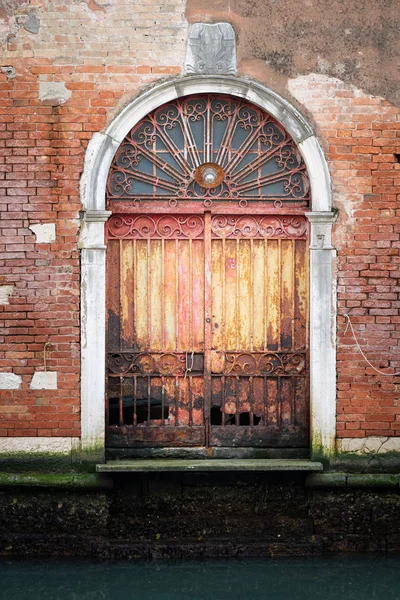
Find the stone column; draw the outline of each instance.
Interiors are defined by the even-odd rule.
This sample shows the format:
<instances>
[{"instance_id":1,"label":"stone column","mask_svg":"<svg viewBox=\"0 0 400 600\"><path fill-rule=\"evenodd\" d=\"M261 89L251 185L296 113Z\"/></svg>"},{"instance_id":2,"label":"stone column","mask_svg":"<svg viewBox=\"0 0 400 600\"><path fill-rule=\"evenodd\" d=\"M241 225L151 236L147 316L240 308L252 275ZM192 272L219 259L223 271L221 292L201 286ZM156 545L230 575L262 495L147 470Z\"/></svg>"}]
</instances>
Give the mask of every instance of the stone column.
<instances>
[{"instance_id":1,"label":"stone column","mask_svg":"<svg viewBox=\"0 0 400 600\"><path fill-rule=\"evenodd\" d=\"M104 374L105 358L105 267L106 247L104 243L104 224L110 215L111 211L92 210L84 213L79 245L81 249L81 444L82 458L95 462L104 460L105 434L105 379Z\"/></svg>"},{"instance_id":2,"label":"stone column","mask_svg":"<svg viewBox=\"0 0 400 600\"><path fill-rule=\"evenodd\" d=\"M329 211L314 211L306 214L311 224L310 263L310 390L311 412L311 459L328 461L333 456L335 448L336 424L336 278L334 274L336 252L331 243L332 226L336 218L336 213Z\"/></svg>"}]
</instances>

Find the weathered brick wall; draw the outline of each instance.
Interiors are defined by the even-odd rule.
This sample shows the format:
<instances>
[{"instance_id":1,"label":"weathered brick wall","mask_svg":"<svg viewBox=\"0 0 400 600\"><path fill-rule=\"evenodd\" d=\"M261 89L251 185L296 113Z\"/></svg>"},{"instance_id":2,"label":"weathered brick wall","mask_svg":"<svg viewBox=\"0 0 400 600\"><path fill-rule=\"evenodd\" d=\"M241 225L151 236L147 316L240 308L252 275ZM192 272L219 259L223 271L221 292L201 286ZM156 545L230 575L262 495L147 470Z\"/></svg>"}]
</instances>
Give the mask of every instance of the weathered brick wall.
<instances>
[{"instance_id":1,"label":"weathered brick wall","mask_svg":"<svg viewBox=\"0 0 400 600\"><path fill-rule=\"evenodd\" d=\"M0 72L0 278L0 286L14 286L8 304L0 304L0 373L12 373L21 378L20 389L0 389L0 436L80 436L79 282L80 278L78 240L80 202L79 183L87 144L93 133L101 130L116 110L155 80L181 71L186 31L181 0L167 2L144 0L134 3L121 0L78 2L73 0L33 1L27 4L11 0L0 13L3 54L1 64L16 67L16 77L10 79ZM47 370L58 372L58 390L30 390L34 370L44 370L44 345L49 341ZM29 227L38 223L56 223L56 240L51 243L36 243L36 237Z\"/></svg>"},{"instance_id":2,"label":"weathered brick wall","mask_svg":"<svg viewBox=\"0 0 400 600\"><path fill-rule=\"evenodd\" d=\"M400 436L399 377L388 377L377 374L365 361L357 349L350 329L346 330L345 313L349 314L361 346L368 359L373 365L387 373L400 372L400 303L399 298L400 256L400 165L394 154L400 153L400 109L381 98L371 96L336 79L316 75L290 80L289 90L313 114L321 141L325 145L332 177L335 207L339 210L338 219L334 229L334 244L338 253L338 274L337 433L338 437Z\"/></svg>"},{"instance_id":3,"label":"weathered brick wall","mask_svg":"<svg viewBox=\"0 0 400 600\"><path fill-rule=\"evenodd\" d=\"M13 286L9 304L0 304L0 372L9 372L21 377L21 389L0 390L0 436L79 436L79 253L77 243L79 223L79 182L86 146L93 133L102 130L122 106L157 80L181 74L187 31L184 0L55 0L7 1L0 10L0 39L3 51L1 64L16 67L15 79L0 73L0 193L1 197L0 286ZM400 320L398 295L400 219L396 205L399 196L400 166L393 155L400 152L400 130L399 109L387 101L325 75L296 76L297 67L282 68L282 56L268 55L268 36L259 35L257 46L242 43L254 34L252 21L241 15L241 2L234 2L236 13L228 11L228 3L221 0L215 4L215 19L232 21L239 34L238 46L241 76L253 76L299 105L314 122L327 155L333 179L335 203L339 210L334 243L338 250L339 345L338 350L338 434L341 438L400 435L398 378L376 376L357 351L349 332L345 335L344 313L349 312L363 348L374 365L400 370L399 334ZM360 70L340 71L342 56L314 61L316 50L310 47L308 53L303 48L301 73L307 58L321 71L365 84L375 91L377 79L364 79ZM50 342L47 369L58 372L58 390L29 390L35 368L42 371L44 343ZM56 223L56 241L39 244L29 227L38 223ZM202 9L194 1L188 3L188 19L214 19ZM393 75L386 94L394 96ZM388 62L392 54L381 49L380 53ZM370 61L377 64L374 52Z\"/></svg>"}]
</instances>

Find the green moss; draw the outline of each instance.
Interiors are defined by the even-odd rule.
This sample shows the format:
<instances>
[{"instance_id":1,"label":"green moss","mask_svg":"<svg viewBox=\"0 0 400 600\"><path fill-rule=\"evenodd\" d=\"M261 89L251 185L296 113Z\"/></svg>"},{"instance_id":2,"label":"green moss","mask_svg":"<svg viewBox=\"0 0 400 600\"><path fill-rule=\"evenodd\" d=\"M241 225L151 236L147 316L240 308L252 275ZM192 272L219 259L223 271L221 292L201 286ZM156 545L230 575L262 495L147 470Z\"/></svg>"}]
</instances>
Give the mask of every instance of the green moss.
<instances>
[{"instance_id":1,"label":"green moss","mask_svg":"<svg viewBox=\"0 0 400 600\"><path fill-rule=\"evenodd\" d=\"M306 487L342 487L346 485L347 481L347 474L343 473L314 473L307 476L305 484L306 484Z\"/></svg>"},{"instance_id":2,"label":"green moss","mask_svg":"<svg viewBox=\"0 0 400 600\"><path fill-rule=\"evenodd\" d=\"M71 454L52 453L48 452L34 453L30 454L25 452L7 452L0 454L0 471L11 473L31 471L44 472L67 472L72 470Z\"/></svg>"},{"instance_id":3,"label":"green moss","mask_svg":"<svg viewBox=\"0 0 400 600\"><path fill-rule=\"evenodd\" d=\"M21 473L34 471L40 473L57 472L62 473L75 472L94 473L96 464L104 461L104 448L100 445L96 448L91 448L84 451L74 449L70 452L65 453L39 452L30 453L26 452L4 452L0 453L0 472L15 473Z\"/></svg>"},{"instance_id":4,"label":"green moss","mask_svg":"<svg viewBox=\"0 0 400 600\"><path fill-rule=\"evenodd\" d=\"M399 486L399 474L371 474L361 473L357 474L341 473L331 473L316 473L308 475L306 479L306 487L316 488L331 487L366 488L394 488Z\"/></svg>"},{"instance_id":5,"label":"green moss","mask_svg":"<svg viewBox=\"0 0 400 600\"><path fill-rule=\"evenodd\" d=\"M351 487L398 487L399 483L399 476L394 474L367 474L349 474L347 477L347 485Z\"/></svg>"},{"instance_id":6,"label":"green moss","mask_svg":"<svg viewBox=\"0 0 400 600\"><path fill-rule=\"evenodd\" d=\"M112 479L92 473L88 474L66 473L65 474L55 473L0 473L0 488L5 487L47 488L51 487L64 488L89 488L102 489L112 487Z\"/></svg>"},{"instance_id":7,"label":"green moss","mask_svg":"<svg viewBox=\"0 0 400 600\"><path fill-rule=\"evenodd\" d=\"M329 470L331 463L335 456L335 451L333 450L331 451L327 450L325 446L323 446L321 438L319 435L314 433L311 444L311 460L320 462L324 465L324 470Z\"/></svg>"},{"instance_id":8,"label":"green moss","mask_svg":"<svg viewBox=\"0 0 400 600\"><path fill-rule=\"evenodd\" d=\"M358 454L350 452L337 452L331 461L330 470L341 471L346 471L350 473L396 473L400 472L400 452L391 451L379 454L375 453L362 454Z\"/></svg>"}]
</instances>

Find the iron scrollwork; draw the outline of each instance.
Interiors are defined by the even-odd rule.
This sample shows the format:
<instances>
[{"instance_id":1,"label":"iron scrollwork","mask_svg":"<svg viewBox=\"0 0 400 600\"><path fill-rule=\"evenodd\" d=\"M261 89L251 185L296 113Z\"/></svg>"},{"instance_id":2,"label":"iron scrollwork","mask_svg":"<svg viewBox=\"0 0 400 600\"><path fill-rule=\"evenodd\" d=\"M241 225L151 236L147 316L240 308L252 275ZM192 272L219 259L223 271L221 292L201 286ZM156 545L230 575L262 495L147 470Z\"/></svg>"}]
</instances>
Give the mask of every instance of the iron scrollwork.
<instances>
[{"instance_id":1,"label":"iron scrollwork","mask_svg":"<svg viewBox=\"0 0 400 600\"><path fill-rule=\"evenodd\" d=\"M139 122L128 134L118 150L112 164L107 186L108 201L135 200L201 200L209 203L215 200L233 200L237 202L262 201L279 208L285 203L295 206L308 207L310 199L310 188L305 164L295 143L279 123L263 110L241 99L208 94L177 99L156 109ZM206 163L216 163L224 173L224 179L215 187L202 187L195 179L196 169Z\"/></svg>"},{"instance_id":2,"label":"iron scrollwork","mask_svg":"<svg viewBox=\"0 0 400 600\"><path fill-rule=\"evenodd\" d=\"M228 375L249 376L282 376L305 375L306 371L306 354L297 352L295 353L282 353L268 352L266 353L225 353L225 363L224 374Z\"/></svg>"},{"instance_id":3,"label":"iron scrollwork","mask_svg":"<svg viewBox=\"0 0 400 600\"><path fill-rule=\"evenodd\" d=\"M157 216L141 215L135 216L117 214L112 216L107 224L107 230L109 238L130 239L147 239L162 238L166 239L179 238L199 238L203 237L204 231L204 217L195 215L189 216L179 216L165 215Z\"/></svg>"},{"instance_id":4,"label":"iron scrollwork","mask_svg":"<svg viewBox=\"0 0 400 600\"><path fill-rule=\"evenodd\" d=\"M171 353L157 354L142 352L140 353L120 352L118 353L110 353L108 356L108 367L110 373L119 375L134 374L142 374L144 375L155 374L175 376L180 375L184 375L186 366L185 359L185 354L177 354Z\"/></svg>"},{"instance_id":5,"label":"iron scrollwork","mask_svg":"<svg viewBox=\"0 0 400 600\"><path fill-rule=\"evenodd\" d=\"M266 238L276 237L279 238L301 238L307 236L308 228L307 219L302 216L287 216L270 215L266 216L214 216L211 223L212 236L218 238L257 238L255 237Z\"/></svg>"}]
</instances>

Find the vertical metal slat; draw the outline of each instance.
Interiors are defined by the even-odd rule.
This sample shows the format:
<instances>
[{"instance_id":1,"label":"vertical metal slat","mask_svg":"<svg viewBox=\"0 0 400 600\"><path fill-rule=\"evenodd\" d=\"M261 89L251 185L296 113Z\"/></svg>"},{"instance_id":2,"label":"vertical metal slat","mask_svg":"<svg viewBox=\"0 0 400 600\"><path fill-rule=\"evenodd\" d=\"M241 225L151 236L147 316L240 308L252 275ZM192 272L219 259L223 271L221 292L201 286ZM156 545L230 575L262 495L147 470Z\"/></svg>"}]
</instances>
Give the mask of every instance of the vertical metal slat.
<instances>
[{"instance_id":1,"label":"vertical metal slat","mask_svg":"<svg viewBox=\"0 0 400 600\"><path fill-rule=\"evenodd\" d=\"M151 417L151 376L148 376L147 379L147 424L150 425L151 420L150 415Z\"/></svg>"},{"instance_id":2,"label":"vertical metal slat","mask_svg":"<svg viewBox=\"0 0 400 600\"><path fill-rule=\"evenodd\" d=\"M133 379L133 424L137 426L137 376L134 376Z\"/></svg>"},{"instance_id":3,"label":"vertical metal slat","mask_svg":"<svg viewBox=\"0 0 400 600\"><path fill-rule=\"evenodd\" d=\"M236 375L235 392L236 409L235 412L235 425L239 427L240 422L239 405L239 377L237 376Z\"/></svg>"},{"instance_id":4,"label":"vertical metal slat","mask_svg":"<svg viewBox=\"0 0 400 600\"><path fill-rule=\"evenodd\" d=\"M222 375L221 380L221 389L222 397L221 402L222 406L221 410L222 414L222 425L224 428L225 424L225 395L226 391L225 384L225 375Z\"/></svg>"},{"instance_id":5,"label":"vertical metal slat","mask_svg":"<svg viewBox=\"0 0 400 600\"><path fill-rule=\"evenodd\" d=\"M192 375L189 375L189 426L193 426L193 398L192 379Z\"/></svg>"},{"instance_id":6,"label":"vertical metal slat","mask_svg":"<svg viewBox=\"0 0 400 600\"><path fill-rule=\"evenodd\" d=\"M163 427L165 424L164 411L165 413L165 389L164 378L162 375L161 380L161 410L162 412L161 421Z\"/></svg>"},{"instance_id":7,"label":"vertical metal slat","mask_svg":"<svg viewBox=\"0 0 400 600\"><path fill-rule=\"evenodd\" d=\"M178 381L178 377L175 376L174 387L174 395L175 415L175 426L179 426L179 392Z\"/></svg>"},{"instance_id":8,"label":"vertical metal slat","mask_svg":"<svg viewBox=\"0 0 400 600\"><path fill-rule=\"evenodd\" d=\"M123 424L123 381L124 379L121 375L120 380L120 384L119 403L119 425L122 426Z\"/></svg>"},{"instance_id":9,"label":"vertical metal slat","mask_svg":"<svg viewBox=\"0 0 400 600\"><path fill-rule=\"evenodd\" d=\"M254 391L253 376L249 376L250 396L250 416L249 423L252 428L254 425Z\"/></svg>"}]
</instances>

